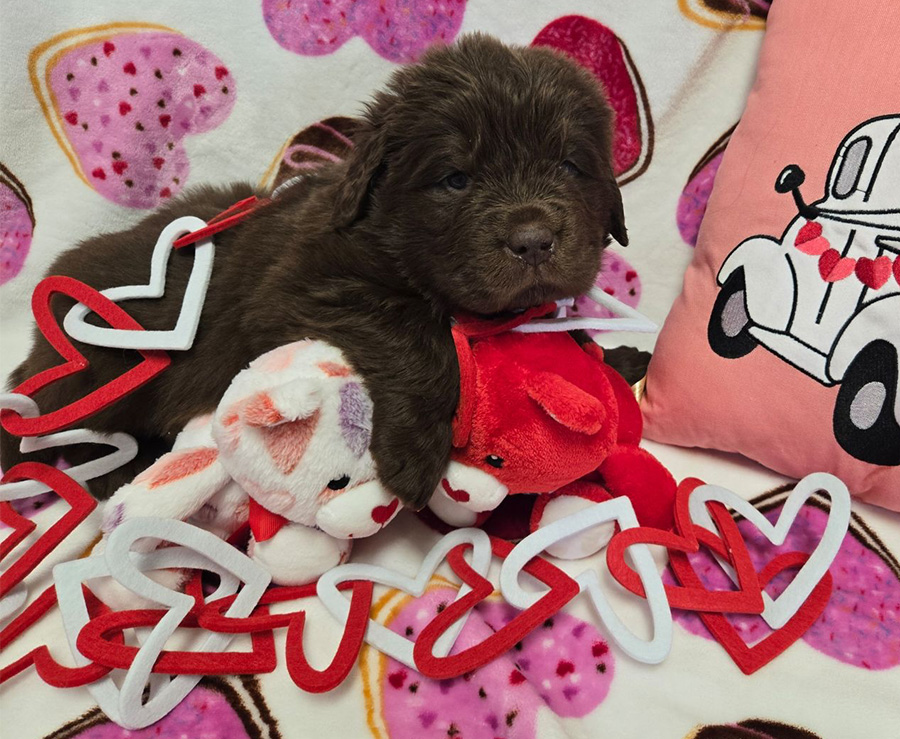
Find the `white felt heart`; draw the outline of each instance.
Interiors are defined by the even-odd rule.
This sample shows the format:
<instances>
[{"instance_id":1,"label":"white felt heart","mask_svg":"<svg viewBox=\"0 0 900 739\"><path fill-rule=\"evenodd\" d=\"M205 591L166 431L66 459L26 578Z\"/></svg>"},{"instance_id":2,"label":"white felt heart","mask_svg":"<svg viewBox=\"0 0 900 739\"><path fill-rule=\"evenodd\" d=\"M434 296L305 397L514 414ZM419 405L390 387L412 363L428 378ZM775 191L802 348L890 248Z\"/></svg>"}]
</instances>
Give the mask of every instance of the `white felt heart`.
<instances>
[{"instance_id":1,"label":"white felt heart","mask_svg":"<svg viewBox=\"0 0 900 739\"><path fill-rule=\"evenodd\" d=\"M653 637L648 641L638 638L624 623L612 607L604 591L596 570L585 570L575 577L582 593L586 594L610 637L630 656L641 663L656 664L664 660L670 651L673 632L672 616L661 577L648 546L644 544L636 544L629 547L629 554L643 585L652 621ZM638 523L631 501L624 496L602 502L551 523L526 537L507 556L502 566L500 576L500 590L505 599L516 608L527 609L547 593L524 589L520 583L520 574L529 561L560 542L594 528L616 523L623 530L637 527Z\"/></svg>"},{"instance_id":2,"label":"white felt heart","mask_svg":"<svg viewBox=\"0 0 900 739\"><path fill-rule=\"evenodd\" d=\"M828 570L842 544L850 524L851 498L846 485L835 476L825 473L813 473L800 480L785 501L777 521L774 525L748 501L729 490L713 485L702 485L692 492L689 502L690 515L694 522L714 532L716 528L708 511L707 503L715 500L745 517L776 547L783 544L800 510L809 498L818 493L825 493L830 503L826 526L819 543L791 582L777 598L773 599L767 593L763 592L764 610L761 616L772 629L780 629L795 615ZM733 569L720 559L723 569L736 581Z\"/></svg>"},{"instance_id":3,"label":"white felt heart","mask_svg":"<svg viewBox=\"0 0 900 739\"><path fill-rule=\"evenodd\" d=\"M569 317L565 314L568 302L560 304L556 317L548 319L536 319L512 329L515 332L534 333L558 331L587 330L620 331L654 333L659 329L656 324L638 311L595 286L588 290L585 296L611 311L617 317L613 318Z\"/></svg>"},{"instance_id":4,"label":"white felt heart","mask_svg":"<svg viewBox=\"0 0 900 739\"><path fill-rule=\"evenodd\" d=\"M360 580L381 584L409 593L415 597L420 597L425 591L435 571L451 550L461 544L471 544L470 564L473 570L485 577L493 557L489 536L482 530L469 528L452 531L438 541L422 562L417 575L412 578L382 567L363 563L350 563L333 568L320 577L317 584L317 596L340 625L347 623L351 602L337 589L341 583ZM375 649L413 669L417 669L413 656L413 642L370 619L364 640ZM444 656L448 654L467 619L467 615L455 622L436 642L434 653L438 656ZM457 599L464 596L472 589L464 584L458 592Z\"/></svg>"},{"instance_id":5,"label":"white felt heart","mask_svg":"<svg viewBox=\"0 0 900 739\"><path fill-rule=\"evenodd\" d=\"M246 556L211 533L182 522L162 519L144 518L125 521L110 535L104 555L60 564L53 569L54 584L67 638L77 664L84 665L89 661L76 650L77 636L89 619L82 591L83 581L110 575L123 586L143 597L168 607L169 611L150 632L118 688L111 674L87 686L100 707L116 723L128 729L141 729L157 721L177 706L201 679L200 675L180 675L170 680L163 676L151 675L151 671L166 643L181 623L193 604L192 596L168 589L143 574L147 570L184 567L206 569L219 574L220 584L210 599L217 599L237 592L240 582L245 583L225 615L244 618L252 612L270 581L269 574ZM179 545L143 554L131 552L133 544L144 536ZM212 633L202 642L197 651L221 651L228 645L234 635ZM143 693L149 681L150 698L143 703Z\"/></svg>"},{"instance_id":6,"label":"white felt heart","mask_svg":"<svg viewBox=\"0 0 900 739\"><path fill-rule=\"evenodd\" d=\"M197 241L194 250L192 270L183 296L181 309L174 328L167 330L130 330L91 325L84 321L91 310L82 304L75 305L64 318L64 330L75 340L102 347L148 350L187 350L193 345L213 267L214 247L212 237ZM148 284L119 286L100 291L104 296L116 302L139 298L152 299L163 297L166 285L166 270L175 239L206 226L205 222L193 216L186 216L174 220L163 229L157 241L151 259L150 280Z\"/></svg>"},{"instance_id":7,"label":"white felt heart","mask_svg":"<svg viewBox=\"0 0 900 739\"><path fill-rule=\"evenodd\" d=\"M22 439L20 450L25 453L43 449L74 444L89 443L113 446L116 450L102 457L64 470L68 476L82 484L107 474L130 461L136 456L138 449L135 439L125 433L101 434L84 429L74 429L39 437L30 437ZM44 484L35 480L25 480L0 485L0 501L7 501L25 498L40 494L51 490Z\"/></svg>"}]
</instances>

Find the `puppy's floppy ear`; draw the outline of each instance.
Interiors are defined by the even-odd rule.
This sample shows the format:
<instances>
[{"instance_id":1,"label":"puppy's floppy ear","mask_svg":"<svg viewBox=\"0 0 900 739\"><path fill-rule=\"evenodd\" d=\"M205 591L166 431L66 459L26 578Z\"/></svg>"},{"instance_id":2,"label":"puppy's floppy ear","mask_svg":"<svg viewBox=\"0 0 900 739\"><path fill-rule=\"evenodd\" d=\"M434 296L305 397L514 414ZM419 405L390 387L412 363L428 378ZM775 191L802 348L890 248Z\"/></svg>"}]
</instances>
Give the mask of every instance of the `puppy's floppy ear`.
<instances>
[{"instance_id":1,"label":"puppy's floppy ear","mask_svg":"<svg viewBox=\"0 0 900 739\"><path fill-rule=\"evenodd\" d=\"M347 158L348 165L345 177L338 186L334 206L334 216L336 224L340 227L347 227L364 216L375 181L383 165L386 149L386 136L385 127L366 122L354 136L354 148Z\"/></svg>"},{"instance_id":2,"label":"puppy's floppy ear","mask_svg":"<svg viewBox=\"0 0 900 739\"><path fill-rule=\"evenodd\" d=\"M622 247L627 246L629 242L626 228L623 203L621 193L618 186L614 178L611 174L609 181L610 201L609 207L610 211L610 218L608 232Z\"/></svg>"}]
</instances>

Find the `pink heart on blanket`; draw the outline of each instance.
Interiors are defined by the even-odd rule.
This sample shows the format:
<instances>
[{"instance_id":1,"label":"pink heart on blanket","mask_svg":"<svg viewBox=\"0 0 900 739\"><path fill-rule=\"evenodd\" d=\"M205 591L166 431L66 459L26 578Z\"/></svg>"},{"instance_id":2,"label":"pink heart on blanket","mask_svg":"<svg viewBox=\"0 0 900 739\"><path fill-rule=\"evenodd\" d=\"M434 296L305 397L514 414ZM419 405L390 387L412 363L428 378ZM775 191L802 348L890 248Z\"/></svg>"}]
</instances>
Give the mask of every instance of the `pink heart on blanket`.
<instances>
[{"instance_id":1,"label":"pink heart on blanket","mask_svg":"<svg viewBox=\"0 0 900 739\"><path fill-rule=\"evenodd\" d=\"M608 294L616 298L632 308L637 308L641 298L642 289L640 276L634 268L625 258L610 250L606 250L603 255L600 272L594 284ZM576 300L570 314L577 316L603 318L614 318L616 314L587 297L581 297ZM595 330L588 330L588 334L595 335L604 332Z\"/></svg>"},{"instance_id":2,"label":"pink heart on blanket","mask_svg":"<svg viewBox=\"0 0 900 739\"><path fill-rule=\"evenodd\" d=\"M690 246L696 246L700 225L704 216L717 172L721 164L725 149L735 128L733 126L715 141L695 166L679 199L676 218L681 237Z\"/></svg>"},{"instance_id":3,"label":"pink heart on blanket","mask_svg":"<svg viewBox=\"0 0 900 739\"><path fill-rule=\"evenodd\" d=\"M833 580L833 592L824 612L801 638L812 647L839 661L868 670L886 670L900 665L900 621L895 617L900 610L900 564L872 530L858 516L853 515L850 528L830 569ZM814 506L804 506L783 545L776 548L750 523L742 521L738 524L755 566L760 567L775 555L790 551L811 552L821 538L828 518L828 513ZM701 580L710 590L731 587L731 583L717 563L704 553L688 556ZM729 620L743 640L751 644L772 632L758 615L728 615ZM695 613L673 610L674 618L689 632L709 638L709 633ZM770 591L774 595L783 591L790 579L787 574L775 577ZM781 504L764 514L774 522L780 514ZM673 582L666 572L665 581Z\"/></svg>"},{"instance_id":4,"label":"pink heart on blanket","mask_svg":"<svg viewBox=\"0 0 900 739\"><path fill-rule=\"evenodd\" d=\"M91 188L115 203L132 208L153 208L183 190L191 167L182 141L188 136L207 132L219 126L229 115L234 102L235 83L226 65L216 56L196 42L168 28L146 24L130 24L114 32L107 27L77 29L50 39L33 52L29 61L32 80L49 125L79 175Z\"/></svg>"},{"instance_id":5,"label":"pink heart on blanket","mask_svg":"<svg viewBox=\"0 0 900 739\"><path fill-rule=\"evenodd\" d=\"M31 200L24 187L8 169L0 163L0 284L3 284L17 275L21 269L30 248L35 223Z\"/></svg>"},{"instance_id":6,"label":"pink heart on blanket","mask_svg":"<svg viewBox=\"0 0 900 739\"><path fill-rule=\"evenodd\" d=\"M548 712L560 717L584 717L593 711L606 697L614 675L614 660L606 643L594 627L561 611L527 636L510 651L476 671L455 679L432 680L386 657L373 655L372 664L362 663L364 682L374 681L368 693L389 736L494 738L500 736L530 739L537 736L537 713ZM391 599L384 608L391 611L389 629L413 640L432 616L456 598L456 591L446 587L434 587L418 598ZM510 622L519 612L504 602L487 600L477 606L459 635L454 653L481 642Z\"/></svg>"},{"instance_id":7,"label":"pink heart on blanket","mask_svg":"<svg viewBox=\"0 0 900 739\"><path fill-rule=\"evenodd\" d=\"M538 33L531 45L552 47L566 53L593 74L603 85L615 114L614 149L614 170L620 185L637 177L649 166L653 147L653 126L646 92L637 69L624 43L611 29L592 19L583 16L571 15L556 19Z\"/></svg>"},{"instance_id":8,"label":"pink heart on blanket","mask_svg":"<svg viewBox=\"0 0 900 739\"><path fill-rule=\"evenodd\" d=\"M94 720L81 720L53 733L54 736L64 736L70 739L148 739L162 737L195 737L206 736L218 739L248 739L252 736L269 736L268 731L264 734L257 731L248 734L248 726L258 730L256 712L251 706L243 703L237 690L230 686L223 686L222 691L211 687L198 686L169 714L153 725L141 730L127 730L110 721L97 709L95 718L92 711L88 716ZM216 687L220 681L210 681Z\"/></svg>"},{"instance_id":9,"label":"pink heart on blanket","mask_svg":"<svg viewBox=\"0 0 900 739\"><path fill-rule=\"evenodd\" d=\"M391 61L401 63L414 61L433 43L451 43L459 32L466 6L466 0L338 0L286 2L282 0L263 0L262 9L265 23L274 39L285 49L302 55L317 56L333 53L351 38L359 35L381 56Z\"/></svg>"}]
</instances>

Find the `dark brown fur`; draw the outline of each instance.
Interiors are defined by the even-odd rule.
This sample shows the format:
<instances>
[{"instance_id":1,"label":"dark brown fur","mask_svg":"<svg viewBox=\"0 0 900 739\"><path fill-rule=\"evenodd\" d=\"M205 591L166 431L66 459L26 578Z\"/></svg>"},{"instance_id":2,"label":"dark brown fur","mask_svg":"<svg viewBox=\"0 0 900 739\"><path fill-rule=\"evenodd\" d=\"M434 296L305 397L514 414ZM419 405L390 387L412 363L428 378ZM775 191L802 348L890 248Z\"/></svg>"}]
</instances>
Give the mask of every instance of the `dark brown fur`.
<instances>
[{"instance_id":1,"label":"dark brown fur","mask_svg":"<svg viewBox=\"0 0 900 739\"><path fill-rule=\"evenodd\" d=\"M488 37L469 36L453 47L431 50L419 64L400 69L368 108L347 161L324 170L290 189L241 225L217 235L215 265L195 344L188 352L172 352L172 367L148 385L85 423L99 431L125 430L155 447L136 466L144 464L194 416L212 410L233 377L255 357L278 346L307 337L325 340L341 349L366 383L375 407L372 451L383 483L406 503L421 508L439 481L450 453L451 423L458 395L458 368L449 329L450 316L460 309L489 315L581 293L593 283L608 238L626 242L621 200L611 166L611 113L594 78L561 56L546 49L509 48ZM190 214L206 220L253 191L247 184L225 188L197 188L124 233L100 235L61 255L48 272L73 276L98 289L147 281L151 254L158 232L174 218ZM36 397L42 411L54 410L136 363L136 353L79 346L91 362L91 370L50 386ZM129 301L124 307L149 330L173 325L193 259L190 252L172 255L163 299ZM552 259L534 268L506 248L512 230L525 223L540 223L556 235ZM60 360L38 333L30 356L12 375L11 386ZM16 441L3 433L3 468L20 459ZM469 175L465 189L452 189L445 178L456 171ZM121 474L94 492L102 497L124 481ZM59 298L53 312L61 320L71 303Z\"/></svg>"}]
</instances>

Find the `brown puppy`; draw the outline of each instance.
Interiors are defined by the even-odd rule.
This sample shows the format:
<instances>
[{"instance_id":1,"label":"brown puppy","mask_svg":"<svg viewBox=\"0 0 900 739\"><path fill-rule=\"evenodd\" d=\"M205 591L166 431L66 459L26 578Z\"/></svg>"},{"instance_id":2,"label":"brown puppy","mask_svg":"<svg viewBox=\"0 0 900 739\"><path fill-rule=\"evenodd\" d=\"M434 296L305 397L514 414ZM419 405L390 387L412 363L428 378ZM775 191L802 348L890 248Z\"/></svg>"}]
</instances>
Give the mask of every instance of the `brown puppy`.
<instances>
[{"instance_id":1,"label":"brown puppy","mask_svg":"<svg viewBox=\"0 0 900 739\"><path fill-rule=\"evenodd\" d=\"M171 352L172 366L153 382L84 423L89 429L132 432L149 451L135 464L93 489L98 496L108 495L140 466L149 463L193 416L212 411L233 377L258 354L306 337L325 340L341 349L364 379L374 403L372 450L383 484L410 506L423 507L440 479L449 457L452 419L458 396L458 367L448 325L456 310L494 314L582 293L593 284L608 238L627 243L622 204L611 165L611 112L595 79L563 56L542 48L510 48L488 37L476 35L427 53L421 62L399 70L368 107L349 157L290 188L244 223L217 236L215 265L195 344L188 352ZM206 220L253 191L247 184L224 189L196 189L124 233L98 236L61 255L48 272L73 276L96 288L147 282L152 248L161 229L177 216L194 215ZM137 353L78 345L91 362L91 370L58 382L35 397L42 411L54 410L136 364ZM127 301L123 306L148 330L173 326L193 259L190 253L176 253L170 260L163 299ZM60 360L39 334L30 355L12 375L11 386ZM18 441L3 433L3 468L19 460ZM60 321L72 303L59 297L53 309Z\"/></svg>"}]
</instances>

